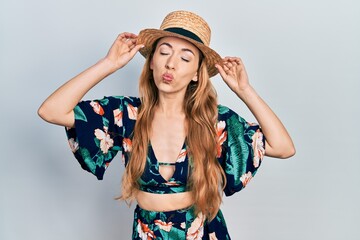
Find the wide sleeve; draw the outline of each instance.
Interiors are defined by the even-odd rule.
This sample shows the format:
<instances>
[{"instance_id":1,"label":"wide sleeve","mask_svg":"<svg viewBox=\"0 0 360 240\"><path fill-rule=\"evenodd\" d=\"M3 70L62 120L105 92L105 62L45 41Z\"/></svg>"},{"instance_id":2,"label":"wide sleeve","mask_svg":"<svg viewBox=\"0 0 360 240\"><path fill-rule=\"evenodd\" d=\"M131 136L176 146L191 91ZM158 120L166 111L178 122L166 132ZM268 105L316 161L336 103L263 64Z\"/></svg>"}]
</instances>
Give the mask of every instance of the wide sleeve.
<instances>
[{"instance_id":1,"label":"wide sleeve","mask_svg":"<svg viewBox=\"0 0 360 240\"><path fill-rule=\"evenodd\" d=\"M65 128L70 147L75 157L83 169L95 175L101 181L106 170L118 151L122 151L122 158L124 159L124 152L128 151L130 144L130 139L135 123L137 106L139 102L137 98L121 97L105 97L99 100L83 101L79 102L74 109L75 125L73 128ZM129 114L128 109L131 109Z\"/></svg>"},{"instance_id":2,"label":"wide sleeve","mask_svg":"<svg viewBox=\"0 0 360 240\"><path fill-rule=\"evenodd\" d=\"M250 123L246 121L235 112L228 108L220 105L219 108L219 114L217 127L218 135L218 159L225 172L227 183L224 190L226 196L229 196L243 189L257 172L265 153L265 139L259 125L255 123Z\"/></svg>"}]
</instances>

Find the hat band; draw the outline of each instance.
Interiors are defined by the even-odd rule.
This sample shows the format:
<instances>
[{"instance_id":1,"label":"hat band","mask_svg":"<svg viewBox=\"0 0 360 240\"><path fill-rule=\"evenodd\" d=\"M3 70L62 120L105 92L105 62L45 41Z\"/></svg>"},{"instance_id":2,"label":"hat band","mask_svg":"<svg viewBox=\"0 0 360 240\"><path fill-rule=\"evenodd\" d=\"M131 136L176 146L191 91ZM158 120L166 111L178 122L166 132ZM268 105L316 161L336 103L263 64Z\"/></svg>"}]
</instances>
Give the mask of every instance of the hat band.
<instances>
[{"instance_id":1,"label":"hat band","mask_svg":"<svg viewBox=\"0 0 360 240\"><path fill-rule=\"evenodd\" d=\"M204 44L202 40L195 34L194 33L182 28L168 28L163 30L166 31L174 33L179 34L192 39L203 44Z\"/></svg>"}]
</instances>

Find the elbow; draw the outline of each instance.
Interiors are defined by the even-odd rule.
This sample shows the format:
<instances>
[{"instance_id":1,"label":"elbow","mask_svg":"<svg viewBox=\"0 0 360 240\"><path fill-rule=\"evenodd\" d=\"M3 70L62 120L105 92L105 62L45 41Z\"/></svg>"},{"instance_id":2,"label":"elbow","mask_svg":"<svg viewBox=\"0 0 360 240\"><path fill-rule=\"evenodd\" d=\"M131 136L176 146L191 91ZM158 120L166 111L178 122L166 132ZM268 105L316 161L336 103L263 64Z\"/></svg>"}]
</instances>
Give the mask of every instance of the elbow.
<instances>
[{"instance_id":1,"label":"elbow","mask_svg":"<svg viewBox=\"0 0 360 240\"><path fill-rule=\"evenodd\" d=\"M49 123L57 125L69 127L70 128L74 126L75 122L73 112L72 110L70 113L62 113L59 111L57 107L52 106L52 105L47 103L43 103L39 108L37 112L40 118Z\"/></svg>"},{"instance_id":2,"label":"elbow","mask_svg":"<svg viewBox=\"0 0 360 240\"><path fill-rule=\"evenodd\" d=\"M287 145L276 146L276 147L269 145L266 146L265 150L265 154L268 156L281 159L287 159L295 155L296 151L296 150L293 144L285 144Z\"/></svg>"},{"instance_id":3,"label":"elbow","mask_svg":"<svg viewBox=\"0 0 360 240\"><path fill-rule=\"evenodd\" d=\"M280 157L280 158L285 159L287 159L295 155L296 154L296 150L294 146L293 146L291 147L290 147L283 152Z\"/></svg>"},{"instance_id":4,"label":"elbow","mask_svg":"<svg viewBox=\"0 0 360 240\"><path fill-rule=\"evenodd\" d=\"M43 120L48 121L49 117L45 106L44 105L43 103L39 108L37 112L38 116L43 119Z\"/></svg>"},{"instance_id":5,"label":"elbow","mask_svg":"<svg viewBox=\"0 0 360 240\"><path fill-rule=\"evenodd\" d=\"M42 104L39 108L37 112L38 116L42 119L47 122L51 122L51 114L50 112L44 104Z\"/></svg>"},{"instance_id":6,"label":"elbow","mask_svg":"<svg viewBox=\"0 0 360 240\"><path fill-rule=\"evenodd\" d=\"M51 108L46 105L48 104L43 103L39 108L37 112L38 116L45 121L50 123L54 123L55 119L55 114L51 109Z\"/></svg>"},{"instance_id":7,"label":"elbow","mask_svg":"<svg viewBox=\"0 0 360 240\"><path fill-rule=\"evenodd\" d=\"M281 148L283 150L279 152L279 156L278 157L282 159L287 159L295 155L296 151L295 147L291 142L291 144L284 146Z\"/></svg>"}]
</instances>

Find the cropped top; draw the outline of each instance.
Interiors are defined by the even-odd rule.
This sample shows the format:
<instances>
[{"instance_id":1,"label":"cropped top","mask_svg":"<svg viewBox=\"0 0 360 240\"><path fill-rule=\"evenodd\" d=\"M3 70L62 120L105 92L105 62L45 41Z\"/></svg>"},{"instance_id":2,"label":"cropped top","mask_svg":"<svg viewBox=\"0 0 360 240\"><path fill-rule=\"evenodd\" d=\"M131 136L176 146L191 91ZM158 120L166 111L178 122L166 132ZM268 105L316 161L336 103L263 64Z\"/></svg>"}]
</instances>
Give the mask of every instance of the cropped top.
<instances>
[{"instance_id":1,"label":"cropped top","mask_svg":"<svg viewBox=\"0 0 360 240\"><path fill-rule=\"evenodd\" d=\"M184 143L180 151L175 163L169 163L159 162L157 159L151 144L149 144L148 150L148 154L144 172L138 181L139 182L140 190L153 193L172 193L185 192L187 183L188 173L188 156L186 153L186 144ZM172 165L176 168L172 176L169 180L165 180L160 173L159 169L161 165L170 166Z\"/></svg>"},{"instance_id":2,"label":"cropped top","mask_svg":"<svg viewBox=\"0 0 360 240\"><path fill-rule=\"evenodd\" d=\"M103 99L79 102L74 109L75 121L75 127L65 129L71 150L83 169L95 175L99 180L103 179L105 171L117 153L121 151L121 158L126 167L130 159L130 155L132 148L132 135L136 121L138 108L141 104L140 99L135 97L111 96ZM258 124L249 123L232 110L222 105L218 105L217 138L217 159L225 173L227 182L224 191L225 195L229 196L243 189L256 173L264 156L265 139ZM161 194L176 193L188 191L187 181L192 166L185 142L174 164L169 164L158 162L152 147L149 142L148 151L144 172L138 180L140 190L148 192ZM174 165L175 170L173 175L168 181L161 176L159 169L160 165Z\"/></svg>"}]
</instances>

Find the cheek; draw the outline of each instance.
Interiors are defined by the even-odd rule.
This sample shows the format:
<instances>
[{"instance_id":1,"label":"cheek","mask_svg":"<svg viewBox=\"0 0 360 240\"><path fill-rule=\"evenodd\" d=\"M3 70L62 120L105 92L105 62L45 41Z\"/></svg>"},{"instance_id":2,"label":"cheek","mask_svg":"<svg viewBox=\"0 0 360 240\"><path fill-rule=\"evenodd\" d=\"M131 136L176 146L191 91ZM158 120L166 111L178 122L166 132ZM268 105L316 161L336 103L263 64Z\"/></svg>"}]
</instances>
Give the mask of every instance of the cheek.
<instances>
[{"instance_id":1,"label":"cheek","mask_svg":"<svg viewBox=\"0 0 360 240\"><path fill-rule=\"evenodd\" d=\"M188 75L192 77L193 78L197 76L198 74L198 69L197 68L193 68L191 71L190 70Z\"/></svg>"}]
</instances>

